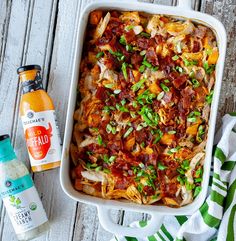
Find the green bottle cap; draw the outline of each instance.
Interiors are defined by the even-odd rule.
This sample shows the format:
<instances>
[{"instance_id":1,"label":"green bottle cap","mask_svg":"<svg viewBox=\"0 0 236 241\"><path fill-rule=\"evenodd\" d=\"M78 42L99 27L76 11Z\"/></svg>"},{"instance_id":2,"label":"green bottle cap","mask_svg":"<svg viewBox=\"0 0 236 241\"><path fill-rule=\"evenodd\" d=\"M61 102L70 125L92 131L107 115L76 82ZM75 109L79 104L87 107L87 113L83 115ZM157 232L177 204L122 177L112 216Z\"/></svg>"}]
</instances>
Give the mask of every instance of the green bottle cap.
<instances>
[{"instance_id":1,"label":"green bottle cap","mask_svg":"<svg viewBox=\"0 0 236 241\"><path fill-rule=\"evenodd\" d=\"M16 159L16 156L13 148L11 144L9 135L1 135L0 138L0 163L3 162L9 161L13 159Z\"/></svg>"}]
</instances>

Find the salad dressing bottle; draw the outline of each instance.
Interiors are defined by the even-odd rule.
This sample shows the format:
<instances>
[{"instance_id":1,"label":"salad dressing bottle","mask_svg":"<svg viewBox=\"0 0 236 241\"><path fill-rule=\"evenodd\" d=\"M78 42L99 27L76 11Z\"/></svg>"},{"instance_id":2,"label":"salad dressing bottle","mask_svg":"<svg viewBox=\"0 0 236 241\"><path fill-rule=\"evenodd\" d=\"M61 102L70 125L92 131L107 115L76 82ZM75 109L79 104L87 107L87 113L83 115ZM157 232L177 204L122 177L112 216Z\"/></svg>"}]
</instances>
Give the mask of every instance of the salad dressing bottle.
<instances>
[{"instance_id":1,"label":"salad dressing bottle","mask_svg":"<svg viewBox=\"0 0 236 241\"><path fill-rule=\"evenodd\" d=\"M49 229L49 224L48 219L45 212L38 194L28 170L25 165L21 161L17 160L15 153L11 145L9 135L2 135L0 138L0 195L2 199L7 212L9 216L17 236L18 240L29 240L34 238L38 236Z\"/></svg>"},{"instance_id":2,"label":"salad dressing bottle","mask_svg":"<svg viewBox=\"0 0 236 241\"><path fill-rule=\"evenodd\" d=\"M24 132L32 169L33 172L38 172L55 168L60 166L61 151L59 131L56 120L55 109L52 100L43 88L42 81L40 73L41 67L37 65L29 65L20 67L17 71L19 75L23 90L23 94L21 98L20 107L20 114L24 130Z\"/></svg>"}]
</instances>

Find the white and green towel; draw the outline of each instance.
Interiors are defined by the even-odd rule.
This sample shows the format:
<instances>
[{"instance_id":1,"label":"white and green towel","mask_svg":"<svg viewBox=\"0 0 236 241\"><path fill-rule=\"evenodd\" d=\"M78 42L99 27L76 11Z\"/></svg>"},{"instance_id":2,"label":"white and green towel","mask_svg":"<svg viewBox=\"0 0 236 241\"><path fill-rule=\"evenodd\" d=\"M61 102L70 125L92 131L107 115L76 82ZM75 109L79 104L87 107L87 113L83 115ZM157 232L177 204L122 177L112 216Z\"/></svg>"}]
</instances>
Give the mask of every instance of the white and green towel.
<instances>
[{"instance_id":1,"label":"white and green towel","mask_svg":"<svg viewBox=\"0 0 236 241\"><path fill-rule=\"evenodd\" d=\"M216 148L214 152L213 171L210 181L211 187L209 190L209 195L205 202L198 211L191 216L166 216L160 230L152 236L143 239L139 238L125 237L118 236L113 238L112 241L183 241L236 241L236 159L236 129L236 114L228 114L223 117L223 125L216 135L215 140ZM131 227L142 227L146 225L146 222L141 221L130 224Z\"/></svg>"}]
</instances>

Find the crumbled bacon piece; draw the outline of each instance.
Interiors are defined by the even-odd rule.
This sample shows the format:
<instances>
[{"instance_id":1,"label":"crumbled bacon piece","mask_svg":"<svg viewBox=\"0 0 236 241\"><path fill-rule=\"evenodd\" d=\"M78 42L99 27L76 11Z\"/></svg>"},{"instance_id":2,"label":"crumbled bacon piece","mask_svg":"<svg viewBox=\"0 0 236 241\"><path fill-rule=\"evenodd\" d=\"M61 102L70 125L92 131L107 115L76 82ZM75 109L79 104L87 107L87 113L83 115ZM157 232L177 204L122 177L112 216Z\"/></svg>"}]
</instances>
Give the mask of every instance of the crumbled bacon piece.
<instances>
[{"instance_id":1,"label":"crumbled bacon piece","mask_svg":"<svg viewBox=\"0 0 236 241\"><path fill-rule=\"evenodd\" d=\"M188 79L187 75L180 75L182 76L177 76L179 77L175 78L173 82L172 82L174 86L176 89L180 89L181 86L183 86L184 82L185 84Z\"/></svg>"},{"instance_id":2,"label":"crumbled bacon piece","mask_svg":"<svg viewBox=\"0 0 236 241\"><path fill-rule=\"evenodd\" d=\"M124 35L127 43L129 44L133 41L135 40L136 36L135 37L135 33L132 29L128 31L126 31L125 30Z\"/></svg>"},{"instance_id":3,"label":"crumbled bacon piece","mask_svg":"<svg viewBox=\"0 0 236 241\"><path fill-rule=\"evenodd\" d=\"M109 94L107 93L109 93L107 89L103 87L98 87L96 93L96 98L102 101L105 101L109 96Z\"/></svg>"},{"instance_id":4,"label":"crumbled bacon piece","mask_svg":"<svg viewBox=\"0 0 236 241\"><path fill-rule=\"evenodd\" d=\"M141 65L143 58L140 54L136 53L134 53L133 55L132 53L131 60L131 64L136 68L134 69L139 69L140 64Z\"/></svg>"},{"instance_id":5,"label":"crumbled bacon piece","mask_svg":"<svg viewBox=\"0 0 236 241\"><path fill-rule=\"evenodd\" d=\"M151 63L151 64L155 66L159 65L159 63L157 55L153 47L150 47L146 52L147 61Z\"/></svg>"},{"instance_id":6,"label":"crumbled bacon piece","mask_svg":"<svg viewBox=\"0 0 236 241\"><path fill-rule=\"evenodd\" d=\"M194 41L193 44L192 52L195 53L200 51L200 46L201 48L199 41Z\"/></svg>"},{"instance_id":7,"label":"crumbled bacon piece","mask_svg":"<svg viewBox=\"0 0 236 241\"><path fill-rule=\"evenodd\" d=\"M207 29L206 27L199 25L195 30L194 35L195 33L195 36L201 39L203 39L206 33Z\"/></svg>"}]
</instances>

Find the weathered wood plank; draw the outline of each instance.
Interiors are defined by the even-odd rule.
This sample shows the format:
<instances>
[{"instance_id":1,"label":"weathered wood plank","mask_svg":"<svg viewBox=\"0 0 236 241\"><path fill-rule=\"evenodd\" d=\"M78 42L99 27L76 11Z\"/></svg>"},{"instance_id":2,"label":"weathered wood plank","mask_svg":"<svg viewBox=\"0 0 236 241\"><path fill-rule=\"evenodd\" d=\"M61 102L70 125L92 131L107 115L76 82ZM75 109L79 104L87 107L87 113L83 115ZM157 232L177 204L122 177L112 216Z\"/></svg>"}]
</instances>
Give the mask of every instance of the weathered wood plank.
<instances>
[{"instance_id":1,"label":"weathered wood plank","mask_svg":"<svg viewBox=\"0 0 236 241\"><path fill-rule=\"evenodd\" d=\"M1 33L1 50L0 77L0 119L1 125L0 130L1 134L7 133L11 134L12 130L12 125L15 113L15 108L16 94L18 87L16 69L21 63L22 55L22 50L24 47L25 30L27 25L27 19L29 11L29 2L15 2L1 1L1 22L3 22L3 25L1 25L2 32ZM5 233L5 225L9 225L9 231L8 233L9 237L14 237L13 230L8 218L5 219L5 210L3 207L1 211L0 234L0 239L4 241Z\"/></svg>"},{"instance_id":2,"label":"weathered wood plank","mask_svg":"<svg viewBox=\"0 0 236 241\"><path fill-rule=\"evenodd\" d=\"M227 43L227 49L223 81L221 94L219 107L219 111L217 119L217 126L219 126L221 122L221 118L224 114L229 112L236 111L236 94L235 96L236 88L236 64L235 60L236 52L236 43L235 39L236 33L236 0L230 0L225 1L217 0L215 1L211 0L207 0L202 2L201 11L205 12L218 18L224 25L226 29L227 33L228 42Z\"/></svg>"},{"instance_id":3,"label":"weathered wood plank","mask_svg":"<svg viewBox=\"0 0 236 241\"><path fill-rule=\"evenodd\" d=\"M1 79L2 71L3 59L5 55L6 40L7 40L8 29L10 16L11 7L11 3L6 1L1 1L0 4L0 87L1 85ZM0 213L2 209L2 203L0 200ZM2 131L4 130L0 130L1 135L2 133ZM0 218L0 224L1 222L1 216ZM1 107L1 103L0 105Z\"/></svg>"}]
</instances>

